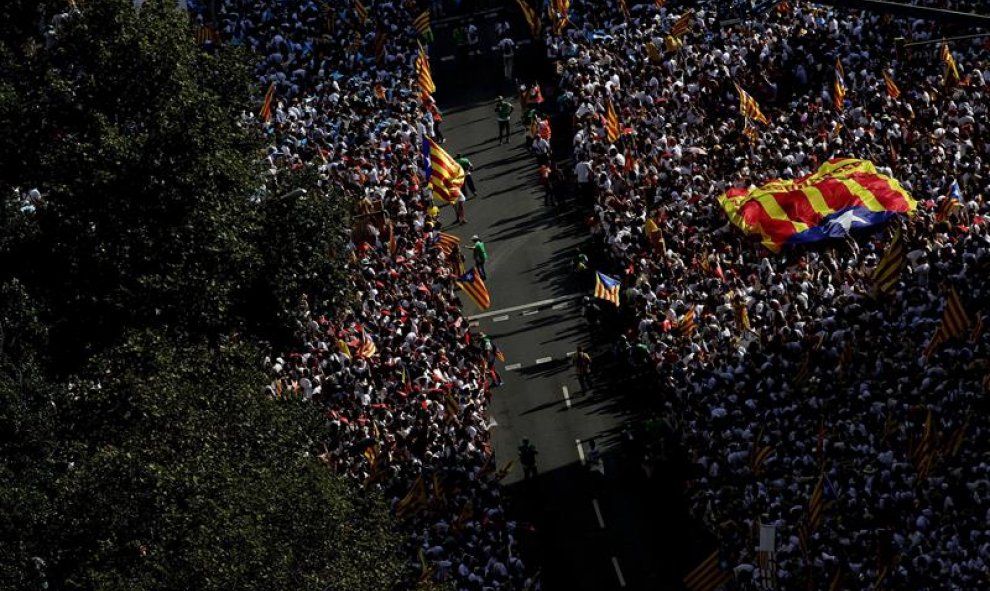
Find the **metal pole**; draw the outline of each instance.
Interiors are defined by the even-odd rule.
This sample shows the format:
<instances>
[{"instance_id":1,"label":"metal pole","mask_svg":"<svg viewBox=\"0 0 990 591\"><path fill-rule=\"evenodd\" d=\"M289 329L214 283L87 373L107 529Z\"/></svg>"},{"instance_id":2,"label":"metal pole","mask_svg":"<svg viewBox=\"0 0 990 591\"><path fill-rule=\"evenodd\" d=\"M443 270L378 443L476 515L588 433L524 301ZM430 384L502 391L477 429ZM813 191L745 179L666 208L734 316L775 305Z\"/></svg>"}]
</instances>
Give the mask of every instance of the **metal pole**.
<instances>
[{"instance_id":1,"label":"metal pole","mask_svg":"<svg viewBox=\"0 0 990 591\"><path fill-rule=\"evenodd\" d=\"M907 43L902 46L906 48L910 47L921 46L934 44L951 41L974 39L990 36L990 32L960 36L923 41Z\"/></svg>"}]
</instances>

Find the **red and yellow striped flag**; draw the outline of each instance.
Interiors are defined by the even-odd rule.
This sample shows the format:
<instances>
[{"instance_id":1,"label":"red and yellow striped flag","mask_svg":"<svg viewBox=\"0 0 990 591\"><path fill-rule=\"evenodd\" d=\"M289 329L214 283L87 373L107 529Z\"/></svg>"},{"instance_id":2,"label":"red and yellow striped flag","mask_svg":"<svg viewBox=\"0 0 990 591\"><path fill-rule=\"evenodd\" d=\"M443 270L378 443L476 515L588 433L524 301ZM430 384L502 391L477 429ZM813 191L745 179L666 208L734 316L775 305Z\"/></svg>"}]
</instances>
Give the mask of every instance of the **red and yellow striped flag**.
<instances>
[{"instance_id":1,"label":"red and yellow striped flag","mask_svg":"<svg viewBox=\"0 0 990 591\"><path fill-rule=\"evenodd\" d=\"M694 15L694 10L692 9L680 17L671 28L670 34L675 37L681 37L690 30Z\"/></svg>"},{"instance_id":2,"label":"red and yellow striped flag","mask_svg":"<svg viewBox=\"0 0 990 591\"><path fill-rule=\"evenodd\" d=\"M946 42L943 41L940 51L940 59L945 65L945 73L943 82L946 86L953 85L959 82L960 78L956 62Z\"/></svg>"},{"instance_id":3,"label":"red and yellow striped flag","mask_svg":"<svg viewBox=\"0 0 990 591\"><path fill-rule=\"evenodd\" d=\"M747 137L750 142L754 144L759 141L759 133L758 129L754 126L747 124L745 124L742 130L743 135Z\"/></svg>"},{"instance_id":4,"label":"red and yellow striped flag","mask_svg":"<svg viewBox=\"0 0 990 591\"><path fill-rule=\"evenodd\" d=\"M873 163L865 160L846 158L837 158L824 163L816 173L796 180L774 180L756 189L731 189L718 199L731 222L745 232L761 236L766 247L777 253L785 244L801 242L821 235L821 231L809 232L847 208L863 208L870 214L885 212L908 213L916 209L916 202L895 179L878 173Z\"/></svg>"},{"instance_id":5,"label":"red and yellow striped flag","mask_svg":"<svg viewBox=\"0 0 990 591\"><path fill-rule=\"evenodd\" d=\"M452 203L456 202L459 192L465 181L465 173L463 168L441 147L431 139L424 137L424 157L428 162L428 170L427 179L432 187L434 197L446 203Z\"/></svg>"},{"instance_id":6,"label":"red and yellow striped flag","mask_svg":"<svg viewBox=\"0 0 990 591\"><path fill-rule=\"evenodd\" d=\"M268 122L272 116L272 108L275 91L275 83L273 80L270 84L268 89L265 94L259 116L264 122Z\"/></svg>"},{"instance_id":7,"label":"red and yellow striped flag","mask_svg":"<svg viewBox=\"0 0 990 591\"><path fill-rule=\"evenodd\" d=\"M442 232L439 232L434 240L433 244L446 255L450 254L455 246L459 245L460 241L460 238L454 235Z\"/></svg>"},{"instance_id":8,"label":"red and yellow striped flag","mask_svg":"<svg viewBox=\"0 0 990 591\"><path fill-rule=\"evenodd\" d=\"M891 75L886 71L884 71L883 74L886 90L889 97L896 100L901 96L901 92L894 81Z\"/></svg>"},{"instance_id":9,"label":"red and yellow striped flag","mask_svg":"<svg viewBox=\"0 0 990 591\"><path fill-rule=\"evenodd\" d=\"M534 38L540 38L541 28L540 17L533 7L529 4L528 0L516 0L517 4L520 8Z\"/></svg>"},{"instance_id":10,"label":"red and yellow striped flag","mask_svg":"<svg viewBox=\"0 0 990 591\"><path fill-rule=\"evenodd\" d=\"M436 92L436 88L433 81L428 57L424 49L421 45L416 59L415 66L417 73L417 80L422 92L432 94Z\"/></svg>"},{"instance_id":11,"label":"red and yellow striped flag","mask_svg":"<svg viewBox=\"0 0 990 591\"><path fill-rule=\"evenodd\" d=\"M964 334L970 323L969 319L958 294L955 288L950 286L942 321L941 326L944 335L948 338L954 338Z\"/></svg>"},{"instance_id":12,"label":"red and yellow striped flag","mask_svg":"<svg viewBox=\"0 0 990 591\"><path fill-rule=\"evenodd\" d=\"M934 464L938 450L934 441L933 418L931 409L929 409L925 421L921 438L912 453L912 458L916 466L919 479L925 480L929 475Z\"/></svg>"},{"instance_id":13,"label":"red and yellow striped flag","mask_svg":"<svg viewBox=\"0 0 990 591\"><path fill-rule=\"evenodd\" d=\"M609 143L613 143L619 140L621 130L617 114L611 100L607 98L606 103L606 113L605 124L606 138Z\"/></svg>"},{"instance_id":14,"label":"red and yellow striped flag","mask_svg":"<svg viewBox=\"0 0 990 591\"><path fill-rule=\"evenodd\" d=\"M456 284L482 309L486 309L490 308L491 304L490 294L480 272L475 267L456 279Z\"/></svg>"},{"instance_id":15,"label":"red and yellow striped flag","mask_svg":"<svg viewBox=\"0 0 990 591\"><path fill-rule=\"evenodd\" d=\"M836 111L842 113L844 109L844 100L847 92L847 88L844 82L844 70L840 60L836 57L833 90L833 105Z\"/></svg>"},{"instance_id":16,"label":"red and yellow striped flag","mask_svg":"<svg viewBox=\"0 0 990 591\"><path fill-rule=\"evenodd\" d=\"M884 255L876 267L872 276L872 281L874 288L878 294L889 294L896 285L905 266L907 249L904 243L901 229L897 228L894 236Z\"/></svg>"},{"instance_id":17,"label":"red and yellow striped flag","mask_svg":"<svg viewBox=\"0 0 990 591\"><path fill-rule=\"evenodd\" d=\"M746 118L754 120L768 126L769 121L762 112L758 104L750 94L743 90L739 84L734 84L740 97L740 111Z\"/></svg>"},{"instance_id":18,"label":"red and yellow striped flag","mask_svg":"<svg viewBox=\"0 0 990 591\"><path fill-rule=\"evenodd\" d=\"M364 5L361 0L354 0L354 9L355 13L358 17L362 25L367 23L369 17L367 9Z\"/></svg>"},{"instance_id":19,"label":"red and yellow striped flag","mask_svg":"<svg viewBox=\"0 0 990 591\"><path fill-rule=\"evenodd\" d=\"M630 13L628 5L626 0L618 0L618 4L621 12L626 20L630 19Z\"/></svg>"},{"instance_id":20,"label":"red and yellow striped flag","mask_svg":"<svg viewBox=\"0 0 990 591\"><path fill-rule=\"evenodd\" d=\"M356 354L362 357L369 358L373 356L377 353L377 348L371 337L367 334L366 330L362 327L361 332L361 338L360 343L356 351Z\"/></svg>"},{"instance_id":21,"label":"red and yellow striped flag","mask_svg":"<svg viewBox=\"0 0 990 591\"><path fill-rule=\"evenodd\" d=\"M695 319L696 315L695 308L693 305L685 314L680 321L678 325L678 330L682 336L690 336L696 328L697 326Z\"/></svg>"},{"instance_id":22,"label":"red and yellow striped flag","mask_svg":"<svg viewBox=\"0 0 990 591\"><path fill-rule=\"evenodd\" d=\"M809 532L813 532L821 526L824 516L824 473L822 473L819 478L812 492L808 506L808 520Z\"/></svg>"},{"instance_id":23,"label":"red and yellow striped flag","mask_svg":"<svg viewBox=\"0 0 990 591\"><path fill-rule=\"evenodd\" d=\"M723 567L720 561L718 550L715 550L695 568L685 576L683 580L684 586L688 591L715 591L729 582L732 577L732 571Z\"/></svg>"}]
</instances>

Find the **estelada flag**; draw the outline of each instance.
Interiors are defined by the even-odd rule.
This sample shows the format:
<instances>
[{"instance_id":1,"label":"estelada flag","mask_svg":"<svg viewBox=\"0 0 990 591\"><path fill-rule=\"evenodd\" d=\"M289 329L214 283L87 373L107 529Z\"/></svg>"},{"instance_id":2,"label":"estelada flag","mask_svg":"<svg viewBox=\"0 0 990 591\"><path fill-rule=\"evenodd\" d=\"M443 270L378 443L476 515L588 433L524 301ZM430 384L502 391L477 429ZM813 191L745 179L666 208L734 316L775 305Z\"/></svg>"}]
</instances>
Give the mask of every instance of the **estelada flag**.
<instances>
[{"instance_id":1,"label":"estelada flag","mask_svg":"<svg viewBox=\"0 0 990 591\"><path fill-rule=\"evenodd\" d=\"M732 223L748 234L759 235L767 248L778 253L785 245L812 242L831 237L843 237L851 230L869 227L884 222L897 213L910 213L916 209L916 202L895 179L878 173L872 162L850 158L836 158L824 163L817 172L796 180L775 180L757 189L731 189L719 198L719 202Z\"/></svg>"},{"instance_id":2,"label":"estelada flag","mask_svg":"<svg viewBox=\"0 0 990 591\"><path fill-rule=\"evenodd\" d=\"M474 267L456 280L457 285L482 309L488 309L491 305L491 299L486 285L480 273Z\"/></svg>"},{"instance_id":3,"label":"estelada flag","mask_svg":"<svg viewBox=\"0 0 990 591\"><path fill-rule=\"evenodd\" d=\"M424 173L433 190L434 197L446 203L456 203L458 193L465 181L465 173L463 169L450 155L431 139L424 138L423 146L424 158Z\"/></svg>"}]
</instances>

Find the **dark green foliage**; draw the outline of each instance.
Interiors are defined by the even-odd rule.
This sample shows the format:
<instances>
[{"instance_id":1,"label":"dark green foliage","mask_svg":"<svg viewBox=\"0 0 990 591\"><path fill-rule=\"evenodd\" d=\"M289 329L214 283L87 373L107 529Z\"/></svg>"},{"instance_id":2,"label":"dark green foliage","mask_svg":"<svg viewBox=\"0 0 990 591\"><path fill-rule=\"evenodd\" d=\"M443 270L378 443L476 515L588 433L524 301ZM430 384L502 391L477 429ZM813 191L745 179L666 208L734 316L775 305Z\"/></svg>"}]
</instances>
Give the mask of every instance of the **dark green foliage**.
<instances>
[{"instance_id":1,"label":"dark green foliage","mask_svg":"<svg viewBox=\"0 0 990 591\"><path fill-rule=\"evenodd\" d=\"M0 475L4 484L0 489L0 588L29 589L43 577L53 589L323 589L332 582L350 590L387 590L398 577L397 545L383 501L360 495L346 482L334 476L308 453L321 433L321 418L303 403L258 396L263 376L251 367L258 353L243 347L221 348L220 352L199 347L175 348L156 334L141 334L93 362L86 372L95 378L51 386L34 377L0 382ZM44 561L45 568L36 570L34 556Z\"/></svg>"},{"instance_id":2,"label":"dark green foliage","mask_svg":"<svg viewBox=\"0 0 990 591\"><path fill-rule=\"evenodd\" d=\"M311 171L294 172L275 189L266 188L261 164L264 144L252 125L239 125L241 113L257 109L248 56L232 48L209 54L196 47L190 27L171 1L148 1L139 13L128 0L80 0L81 13L60 18L53 37L41 31L68 2L14 0L0 6L0 263L0 589L382 590L392 588L402 567L392 520L381 498L360 492L317 461L324 418L302 401L274 401L261 393L267 379L258 368L259 351L231 343L291 338L296 304L305 292L313 305L340 301L349 206L320 189ZM32 211L23 209L22 194L35 187L42 192ZM304 198L279 198L296 187L308 190Z\"/></svg>"},{"instance_id":3,"label":"dark green foliage","mask_svg":"<svg viewBox=\"0 0 990 591\"><path fill-rule=\"evenodd\" d=\"M6 132L0 135L0 184L5 202L0 227L11 231L0 243L0 268L21 280L30 294L39 301L54 341L59 343L57 366L65 370L115 341L124 328L166 326L179 333L214 338L236 325L272 328L268 316L280 310L254 305L299 298L301 290L316 288L300 274L286 285L273 281L287 277L276 264L287 261L291 270L315 261L321 268L309 267L309 278L328 275L318 272L331 263L326 250L304 253L279 241L283 238L310 238L305 248L325 247L346 223L345 212L317 188L314 174L298 173L282 185L307 188L310 196L281 220L272 220L271 211L285 208L263 184L261 136L252 125L241 125L241 114L256 109L248 57L235 48L205 53L192 42L191 28L171 2L147 2L140 12L133 11L130 0L87 2L80 14L63 18L49 48L39 32L14 25L0 43L0 119ZM13 188L27 189L40 188L44 202L29 219L19 213ZM16 2L2 9L14 22L26 22L16 7L34 3ZM294 223L302 217L317 215L308 225Z\"/></svg>"}]
</instances>

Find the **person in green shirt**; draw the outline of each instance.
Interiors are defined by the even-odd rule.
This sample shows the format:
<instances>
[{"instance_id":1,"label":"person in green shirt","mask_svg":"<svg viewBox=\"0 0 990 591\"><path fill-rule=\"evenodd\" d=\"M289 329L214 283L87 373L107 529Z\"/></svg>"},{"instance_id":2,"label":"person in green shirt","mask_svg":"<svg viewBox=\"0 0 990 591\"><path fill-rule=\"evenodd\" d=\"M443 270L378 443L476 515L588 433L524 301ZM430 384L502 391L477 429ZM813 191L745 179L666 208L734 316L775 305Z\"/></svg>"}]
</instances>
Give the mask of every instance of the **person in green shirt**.
<instances>
[{"instance_id":1,"label":"person in green shirt","mask_svg":"<svg viewBox=\"0 0 990 591\"><path fill-rule=\"evenodd\" d=\"M504 135L505 143L509 144L509 139L511 134L510 121L511 114L514 108L512 104L504 99L502 96L498 96L495 108L496 116L498 123L498 140L500 145Z\"/></svg>"},{"instance_id":2,"label":"person in green shirt","mask_svg":"<svg viewBox=\"0 0 990 591\"><path fill-rule=\"evenodd\" d=\"M452 36L456 47L456 52L458 57L458 61L462 63L466 61L468 55L467 48L468 50L466 32L462 25L459 24L454 28Z\"/></svg>"},{"instance_id":3,"label":"person in green shirt","mask_svg":"<svg viewBox=\"0 0 990 591\"><path fill-rule=\"evenodd\" d=\"M476 197L478 194L472 177L473 165L469 159L458 152L454 160L461 166L464 171L465 177L465 186L470 190L472 197Z\"/></svg>"},{"instance_id":4,"label":"person in green shirt","mask_svg":"<svg viewBox=\"0 0 990 591\"><path fill-rule=\"evenodd\" d=\"M487 279L487 275L485 269L485 264L489 257L484 243L480 239L478 235L472 236L473 246L473 257L475 262L475 266L483 279Z\"/></svg>"}]
</instances>

